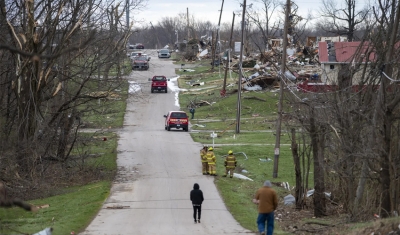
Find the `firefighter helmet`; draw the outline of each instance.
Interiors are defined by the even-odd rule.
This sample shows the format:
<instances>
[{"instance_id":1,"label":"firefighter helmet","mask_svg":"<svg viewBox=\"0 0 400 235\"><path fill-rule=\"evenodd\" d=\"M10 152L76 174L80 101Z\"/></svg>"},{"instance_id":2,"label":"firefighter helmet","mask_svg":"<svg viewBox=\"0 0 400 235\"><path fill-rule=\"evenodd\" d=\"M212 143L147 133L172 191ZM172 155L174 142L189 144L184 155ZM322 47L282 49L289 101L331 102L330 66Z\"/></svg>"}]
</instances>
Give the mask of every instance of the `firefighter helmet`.
<instances>
[{"instance_id":1,"label":"firefighter helmet","mask_svg":"<svg viewBox=\"0 0 400 235\"><path fill-rule=\"evenodd\" d=\"M209 147L208 150L209 151L213 151L213 147Z\"/></svg>"},{"instance_id":2,"label":"firefighter helmet","mask_svg":"<svg viewBox=\"0 0 400 235\"><path fill-rule=\"evenodd\" d=\"M232 150L230 150L229 149L228 154L232 155L230 154L233 154Z\"/></svg>"}]
</instances>

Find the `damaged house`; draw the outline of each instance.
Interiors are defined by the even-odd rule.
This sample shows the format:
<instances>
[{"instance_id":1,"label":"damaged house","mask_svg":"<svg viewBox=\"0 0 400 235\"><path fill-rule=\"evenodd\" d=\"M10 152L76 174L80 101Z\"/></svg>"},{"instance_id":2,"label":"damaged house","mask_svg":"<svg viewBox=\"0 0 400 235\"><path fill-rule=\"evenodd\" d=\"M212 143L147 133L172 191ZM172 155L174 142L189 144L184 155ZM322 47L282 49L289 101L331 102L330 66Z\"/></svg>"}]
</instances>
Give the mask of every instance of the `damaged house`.
<instances>
[{"instance_id":1,"label":"damaged house","mask_svg":"<svg viewBox=\"0 0 400 235\"><path fill-rule=\"evenodd\" d=\"M369 63L375 60L375 54L372 47L371 43L367 42L335 42L331 43L323 42L319 42L319 49L318 54L322 69L321 82L330 85L338 85L338 79L339 71L343 69L350 69L351 73L354 74L352 78L351 84L355 85L359 84L361 78L362 72L355 64L362 64Z\"/></svg>"}]
</instances>

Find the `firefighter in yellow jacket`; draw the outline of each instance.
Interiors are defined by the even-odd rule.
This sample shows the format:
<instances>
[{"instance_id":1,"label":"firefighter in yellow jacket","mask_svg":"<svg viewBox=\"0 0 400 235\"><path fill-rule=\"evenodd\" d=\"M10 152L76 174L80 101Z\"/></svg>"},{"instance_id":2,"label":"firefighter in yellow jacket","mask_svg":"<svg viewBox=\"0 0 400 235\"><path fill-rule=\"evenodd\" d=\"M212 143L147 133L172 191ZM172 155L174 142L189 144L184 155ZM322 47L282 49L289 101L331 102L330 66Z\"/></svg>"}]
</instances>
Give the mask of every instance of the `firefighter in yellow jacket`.
<instances>
[{"instance_id":1,"label":"firefighter in yellow jacket","mask_svg":"<svg viewBox=\"0 0 400 235\"><path fill-rule=\"evenodd\" d=\"M210 175L215 176L216 176L216 158L213 151L213 147L209 147L208 151L206 155L207 156L207 160L209 172Z\"/></svg>"},{"instance_id":2,"label":"firefighter in yellow jacket","mask_svg":"<svg viewBox=\"0 0 400 235\"><path fill-rule=\"evenodd\" d=\"M207 155L208 146L205 145L200 151L200 155L202 164L202 169L203 175L209 174L208 168Z\"/></svg>"},{"instance_id":3,"label":"firefighter in yellow jacket","mask_svg":"<svg viewBox=\"0 0 400 235\"><path fill-rule=\"evenodd\" d=\"M225 175L222 176L226 177L228 174L228 173L230 174L230 178L234 177L233 176L234 171L237 164L237 162L235 156L233 154L232 150L229 150L228 155L225 159L224 166L225 164L226 170Z\"/></svg>"}]
</instances>

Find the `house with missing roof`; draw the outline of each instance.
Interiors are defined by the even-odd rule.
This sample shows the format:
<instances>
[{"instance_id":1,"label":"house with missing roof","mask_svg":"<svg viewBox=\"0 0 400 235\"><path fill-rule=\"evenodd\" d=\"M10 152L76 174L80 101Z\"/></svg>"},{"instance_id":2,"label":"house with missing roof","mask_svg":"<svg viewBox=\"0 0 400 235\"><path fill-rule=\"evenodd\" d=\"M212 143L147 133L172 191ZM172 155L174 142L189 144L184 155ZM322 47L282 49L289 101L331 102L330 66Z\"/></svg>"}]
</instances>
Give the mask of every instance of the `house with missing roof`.
<instances>
[{"instance_id":1,"label":"house with missing roof","mask_svg":"<svg viewBox=\"0 0 400 235\"><path fill-rule=\"evenodd\" d=\"M357 64L361 63L362 64L368 63L375 60L375 54L372 49L371 43L367 42L359 42L319 42L319 49L318 54L321 65L322 71L321 78L321 82L330 85L338 85L338 74L341 69L348 69L352 72L354 72L351 83L353 85L359 84L362 74L362 70L358 68ZM354 69L353 71L350 70Z\"/></svg>"}]
</instances>

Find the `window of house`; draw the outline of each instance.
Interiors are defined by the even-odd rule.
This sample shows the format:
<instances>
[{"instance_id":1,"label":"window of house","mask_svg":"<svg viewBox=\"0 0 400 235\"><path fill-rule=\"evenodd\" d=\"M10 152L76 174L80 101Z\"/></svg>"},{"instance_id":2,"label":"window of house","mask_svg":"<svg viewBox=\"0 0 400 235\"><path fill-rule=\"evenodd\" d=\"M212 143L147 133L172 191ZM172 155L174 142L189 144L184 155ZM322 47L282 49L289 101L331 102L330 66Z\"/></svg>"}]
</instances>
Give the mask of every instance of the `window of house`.
<instances>
[{"instance_id":1,"label":"window of house","mask_svg":"<svg viewBox=\"0 0 400 235\"><path fill-rule=\"evenodd\" d=\"M330 65L330 69L332 70L336 67L334 65Z\"/></svg>"}]
</instances>

